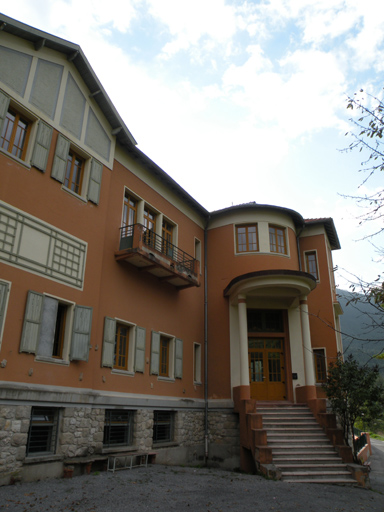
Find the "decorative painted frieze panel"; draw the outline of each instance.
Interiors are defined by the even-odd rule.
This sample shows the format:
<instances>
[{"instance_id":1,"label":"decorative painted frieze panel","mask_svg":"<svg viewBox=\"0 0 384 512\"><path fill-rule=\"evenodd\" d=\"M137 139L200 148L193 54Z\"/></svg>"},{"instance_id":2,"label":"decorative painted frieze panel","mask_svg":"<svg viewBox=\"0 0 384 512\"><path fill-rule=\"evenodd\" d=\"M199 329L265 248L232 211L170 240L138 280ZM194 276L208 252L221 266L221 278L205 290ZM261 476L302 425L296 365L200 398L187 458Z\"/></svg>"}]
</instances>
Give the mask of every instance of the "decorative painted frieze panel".
<instances>
[{"instance_id":1,"label":"decorative painted frieze panel","mask_svg":"<svg viewBox=\"0 0 384 512\"><path fill-rule=\"evenodd\" d=\"M0 200L0 261L10 264L78 288L83 288L86 259L87 243L61 230L5 203Z\"/></svg>"}]
</instances>

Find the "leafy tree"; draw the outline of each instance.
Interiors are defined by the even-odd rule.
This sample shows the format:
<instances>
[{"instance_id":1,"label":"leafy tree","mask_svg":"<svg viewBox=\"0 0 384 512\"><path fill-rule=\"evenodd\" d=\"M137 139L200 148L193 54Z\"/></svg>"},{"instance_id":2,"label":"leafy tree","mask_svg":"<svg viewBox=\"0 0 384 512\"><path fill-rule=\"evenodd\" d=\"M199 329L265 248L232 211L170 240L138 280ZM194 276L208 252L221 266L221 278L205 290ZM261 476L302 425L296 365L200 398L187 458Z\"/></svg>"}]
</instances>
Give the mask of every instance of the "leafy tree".
<instances>
[{"instance_id":1,"label":"leafy tree","mask_svg":"<svg viewBox=\"0 0 384 512\"><path fill-rule=\"evenodd\" d=\"M324 386L326 394L330 401L333 411L338 417L344 432L344 437L345 441L353 450L354 459L357 461L357 456L355 442L353 433L353 429L357 419L363 417L367 423L378 418L383 414L384 404L384 389L381 383L378 381L379 371L377 367L360 366L351 354L344 362L340 357L333 363L329 365L327 381Z\"/></svg>"}]
</instances>

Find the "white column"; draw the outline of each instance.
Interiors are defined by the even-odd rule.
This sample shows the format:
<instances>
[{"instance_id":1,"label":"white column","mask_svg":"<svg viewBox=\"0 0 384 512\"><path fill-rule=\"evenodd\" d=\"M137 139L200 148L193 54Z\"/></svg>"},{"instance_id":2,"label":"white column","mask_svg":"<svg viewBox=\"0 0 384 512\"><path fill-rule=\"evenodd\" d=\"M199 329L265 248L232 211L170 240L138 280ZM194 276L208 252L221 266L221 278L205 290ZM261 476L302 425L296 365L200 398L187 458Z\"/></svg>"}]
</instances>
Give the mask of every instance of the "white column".
<instances>
[{"instance_id":1,"label":"white column","mask_svg":"<svg viewBox=\"0 0 384 512\"><path fill-rule=\"evenodd\" d=\"M314 366L313 353L311 343L310 328L309 323L308 306L306 298L300 301L301 321L304 354L305 374L306 386L315 386L315 377Z\"/></svg>"},{"instance_id":2,"label":"white column","mask_svg":"<svg viewBox=\"0 0 384 512\"><path fill-rule=\"evenodd\" d=\"M247 318L247 314L246 297L242 295L238 295L238 300L239 329L239 338L240 360L240 385L248 386L250 385L249 380L248 355L248 337Z\"/></svg>"}]
</instances>

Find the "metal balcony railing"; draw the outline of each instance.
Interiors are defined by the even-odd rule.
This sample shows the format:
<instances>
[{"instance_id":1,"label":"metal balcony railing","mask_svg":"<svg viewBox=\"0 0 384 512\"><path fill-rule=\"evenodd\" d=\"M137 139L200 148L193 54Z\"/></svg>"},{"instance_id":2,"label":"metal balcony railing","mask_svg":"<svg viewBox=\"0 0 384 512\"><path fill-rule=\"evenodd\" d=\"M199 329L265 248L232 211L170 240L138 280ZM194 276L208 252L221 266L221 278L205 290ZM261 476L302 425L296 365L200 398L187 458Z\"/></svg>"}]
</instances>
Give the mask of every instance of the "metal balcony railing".
<instances>
[{"instance_id":1,"label":"metal balcony railing","mask_svg":"<svg viewBox=\"0 0 384 512\"><path fill-rule=\"evenodd\" d=\"M184 270L190 274L197 275L196 266L196 259L164 238L140 224L134 224L132 225L124 226L120 228L120 250L132 249L136 248L140 244L164 256L168 259L176 266L176 270L180 271Z\"/></svg>"}]
</instances>

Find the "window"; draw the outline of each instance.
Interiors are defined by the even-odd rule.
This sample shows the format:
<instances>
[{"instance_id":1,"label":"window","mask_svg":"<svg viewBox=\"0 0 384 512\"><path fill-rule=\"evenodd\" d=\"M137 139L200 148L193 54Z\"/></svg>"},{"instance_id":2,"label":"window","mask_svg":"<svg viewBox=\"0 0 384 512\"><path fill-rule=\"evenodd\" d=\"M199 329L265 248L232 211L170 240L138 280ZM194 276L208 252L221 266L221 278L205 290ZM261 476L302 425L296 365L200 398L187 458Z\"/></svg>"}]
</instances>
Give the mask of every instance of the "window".
<instances>
[{"instance_id":1,"label":"window","mask_svg":"<svg viewBox=\"0 0 384 512\"><path fill-rule=\"evenodd\" d=\"M315 364L316 382L321 383L326 382L327 378L326 359L325 353L325 349L313 349L314 359Z\"/></svg>"},{"instance_id":2,"label":"window","mask_svg":"<svg viewBox=\"0 0 384 512\"><path fill-rule=\"evenodd\" d=\"M173 255L173 247L172 243L173 239L173 227L167 220L163 219L162 226L162 253L168 255L166 256L172 257Z\"/></svg>"},{"instance_id":3,"label":"window","mask_svg":"<svg viewBox=\"0 0 384 512\"><path fill-rule=\"evenodd\" d=\"M149 246L155 247L156 235L156 214L145 206L144 211L143 224L145 229L144 230L144 243Z\"/></svg>"},{"instance_id":4,"label":"window","mask_svg":"<svg viewBox=\"0 0 384 512\"><path fill-rule=\"evenodd\" d=\"M137 201L129 195L125 195L124 201L123 212L123 227L133 226L137 221ZM126 236L131 235L132 233L132 227L129 233L127 232Z\"/></svg>"},{"instance_id":5,"label":"window","mask_svg":"<svg viewBox=\"0 0 384 512\"><path fill-rule=\"evenodd\" d=\"M67 162L66 172L64 182L64 186L77 194L80 194L82 185L84 169L84 160L78 156L75 152L70 151L68 155Z\"/></svg>"},{"instance_id":6,"label":"window","mask_svg":"<svg viewBox=\"0 0 384 512\"><path fill-rule=\"evenodd\" d=\"M17 110L9 109L4 119L1 132L0 147L18 158L25 160L25 156L31 127L31 123L22 116Z\"/></svg>"},{"instance_id":7,"label":"window","mask_svg":"<svg viewBox=\"0 0 384 512\"><path fill-rule=\"evenodd\" d=\"M22 336L21 340L20 351L34 353L42 360L59 361L77 360L88 361L92 318L92 308L78 305L32 291L29 291L27 299Z\"/></svg>"},{"instance_id":8,"label":"window","mask_svg":"<svg viewBox=\"0 0 384 512\"><path fill-rule=\"evenodd\" d=\"M57 436L58 416L58 409L51 407L32 407L30 425L29 429L26 453L27 455L50 454L55 453Z\"/></svg>"},{"instance_id":9,"label":"window","mask_svg":"<svg viewBox=\"0 0 384 512\"><path fill-rule=\"evenodd\" d=\"M115 341L114 360L114 368L125 370L127 369L128 359L129 337L129 327L121 324L117 324L116 329Z\"/></svg>"},{"instance_id":10,"label":"window","mask_svg":"<svg viewBox=\"0 0 384 512\"><path fill-rule=\"evenodd\" d=\"M285 230L286 229L275 226L269 226L269 230L270 250L271 252L283 254L287 254L287 250Z\"/></svg>"},{"instance_id":11,"label":"window","mask_svg":"<svg viewBox=\"0 0 384 512\"><path fill-rule=\"evenodd\" d=\"M169 379L182 378L183 364L183 341L172 336L153 331L152 330L151 351L151 363L150 370L151 374L155 374L160 377Z\"/></svg>"},{"instance_id":12,"label":"window","mask_svg":"<svg viewBox=\"0 0 384 512\"><path fill-rule=\"evenodd\" d=\"M127 322L119 321L115 318L105 317L102 360L102 366L111 367L116 373L125 373L144 372L145 364L145 347L146 329Z\"/></svg>"},{"instance_id":13,"label":"window","mask_svg":"<svg viewBox=\"0 0 384 512\"><path fill-rule=\"evenodd\" d=\"M174 440L174 413L170 411L154 411L153 436L153 444L171 442Z\"/></svg>"},{"instance_id":14,"label":"window","mask_svg":"<svg viewBox=\"0 0 384 512\"><path fill-rule=\"evenodd\" d=\"M245 226L236 226L236 246L237 252L256 252L259 250L258 245L258 238L257 225L247 225Z\"/></svg>"},{"instance_id":15,"label":"window","mask_svg":"<svg viewBox=\"0 0 384 512\"><path fill-rule=\"evenodd\" d=\"M305 254L306 268L308 273L310 273L317 281L319 278L318 268L317 261L317 256L316 251L312 251L310 252L306 252Z\"/></svg>"},{"instance_id":16,"label":"window","mask_svg":"<svg viewBox=\"0 0 384 512\"><path fill-rule=\"evenodd\" d=\"M196 343L194 343L193 348L193 354L194 370L193 368L194 374L194 382L197 383L201 383L201 345Z\"/></svg>"},{"instance_id":17,"label":"window","mask_svg":"<svg viewBox=\"0 0 384 512\"><path fill-rule=\"evenodd\" d=\"M96 160L82 156L72 148L71 142L59 133L57 140L56 147L51 173L51 177L63 184L65 188L75 194L96 204L100 203L99 202L103 169L103 165Z\"/></svg>"},{"instance_id":18,"label":"window","mask_svg":"<svg viewBox=\"0 0 384 512\"><path fill-rule=\"evenodd\" d=\"M124 446L128 446L132 444L133 434L133 421L134 415L133 411L125 410L114 409L110 410L106 410L105 413L104 436L103 441L104 447Z\"/></svg>"}]
</instances>

